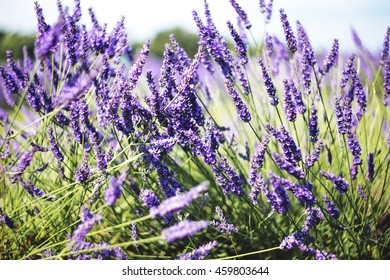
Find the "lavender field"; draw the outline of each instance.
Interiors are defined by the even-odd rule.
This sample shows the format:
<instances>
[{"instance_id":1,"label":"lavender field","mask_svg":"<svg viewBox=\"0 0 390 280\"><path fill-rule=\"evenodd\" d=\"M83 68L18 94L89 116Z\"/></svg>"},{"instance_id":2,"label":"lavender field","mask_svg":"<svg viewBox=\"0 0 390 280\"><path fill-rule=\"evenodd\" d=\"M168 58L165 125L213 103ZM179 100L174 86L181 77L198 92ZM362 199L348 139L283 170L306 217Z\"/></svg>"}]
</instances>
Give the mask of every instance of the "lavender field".
<instances>
[{"instance_id":1,"label":"lavender field","mask_svg":"<svg viewBox=\"0 0 390 280\"><path fill-rule=\"evenodd\" d=\"M367 50L354 30L356 49L350 53L342 52L337 37L319 52L313 47L302 23L289 21L287 11L272 9L273 0L259 1L259 17L264 17L265 27L271 21L277 21L285 36L280 38L266 32L260 36L251 32L252 23L238 0L226 0L226 9L235 9L237 16L226 23L231 36L222 36L213 20L213 12L204 0L204 9L191 13L199 36L197 55L190 57L172 33L161 61L150 56L150 40L139 49L131 49L123 19L111 30L90 9L88 14L82 14L80 0L74 0L74 7L64 7L58 1L58 21L48 24L39 2L35 3L37 26L34 50L24 48L22 60L13 59L13 50L6 51L7 60L0 68L0 172L0 259L22 260L43 259L282 259L352 260L390 259L390 60L389 51L390 27L383 26L383 42L377 42L383 48L377 52ZM92 23L90 28L81 23L82 16Z\"/></svg>"}]
</instances>

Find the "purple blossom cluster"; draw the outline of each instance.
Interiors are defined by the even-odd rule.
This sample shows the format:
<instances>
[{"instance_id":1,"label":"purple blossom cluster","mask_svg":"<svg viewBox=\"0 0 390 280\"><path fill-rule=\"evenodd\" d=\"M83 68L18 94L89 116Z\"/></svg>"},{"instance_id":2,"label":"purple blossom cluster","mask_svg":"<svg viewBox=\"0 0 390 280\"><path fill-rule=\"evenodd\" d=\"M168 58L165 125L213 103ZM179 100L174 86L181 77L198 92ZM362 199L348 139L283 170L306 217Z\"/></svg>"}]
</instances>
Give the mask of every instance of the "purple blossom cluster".
<instances>
[{"instance_id":1,"label":"purple blossom cluster","mask_svg":"<svg viewBox=\"0 0 390 280\"><path fill-rule=\"evenodd\" d=\"M188 253L183 254L178 257L178 260L201 260L205 258L209 253L212 250L218 245L218 242L216 241L212 241L208 243L200 246L192 251Z\"/></svg>"},{"instance_id":2,"label":"purple blossom cluster","mask_svg":"<svg viewBox=\"0 0 390 280\"><path fill-rule=\"evenodd\" d=\"M228 235L232 233L236 233L239 231L238 230L233 224L227 223L227 219L221 207L217 205L215 208L215 210L218 216L218 220L213 220L211 221L211 225L215 227L220 232Z\"/></svg>"}]
</instances>

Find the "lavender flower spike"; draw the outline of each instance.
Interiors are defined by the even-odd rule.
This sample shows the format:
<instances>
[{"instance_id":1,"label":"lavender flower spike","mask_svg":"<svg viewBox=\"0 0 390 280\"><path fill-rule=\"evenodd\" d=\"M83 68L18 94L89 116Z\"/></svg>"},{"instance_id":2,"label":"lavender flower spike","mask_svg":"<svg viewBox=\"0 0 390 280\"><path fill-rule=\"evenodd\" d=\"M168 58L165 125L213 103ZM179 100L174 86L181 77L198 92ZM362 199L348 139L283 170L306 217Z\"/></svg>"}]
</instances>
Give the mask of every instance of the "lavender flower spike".
<instances>
[{"instance_id":1,"label":"lavender flower spike","mask_svg":"<svg viewBox=\"0 0 390 280\"><path fill-rule=\"evenodd\" d=\"M122 187L127 175L127 173L125 170L118 178L112 177L110 180L110 184L106 191L104 195L106 203L111 206L114 204L117 199L121 197L122 191Z\"/></svg>"},{"instance_id":2,"label":"lavender flower spike","mask_svg":"<svg viewBox=\"0 0 390 280\"><path fill-rule=\"evenodd\" d=\"M333 183L336 190L337 190L342 194L344 194L348 189L349 184L348 183L344 178L340 177L329 172L326 172L321 170L320 173L322 176Z\"/></svg>"},{"instance_id":3,"label":"lavender flower spike","mask_svg":"<svg viewBox=\"0 0 390 280\"><path fill-rule=\"evenodd\" d=\"M200 196L201 192L205 191L208 188L209 182L206 181L194 187L187 192L186 193L174 196L162 202L160 205L152 207L150 210L150 214L152 218L160 216L165 216L178 211L191 204L192 201Z\"/></svg>"},{"instance_id":4,"label":"lavender flower spike","mask_svg":"<svg viewBox=\"0 0 390 280\"><path fill-rule=\"evenodd\" d=\"M284 11L284 9L280 9L280 14L281 20L283 27L285 36L289 50L293 53L295 53L297 50L297 44L295 36L290 25L288 21L287 16Z\"/></svg>"},{"instance_id":5,"label":"lavender flower spike","mask_svg":"<svg viewBox=\"0 0 390 280\"><path fill-rule=\"evenodd\" d=\"M196 249L188 253L180 255L178 259L179 260L201 260L205 258L209 253L211 250L215 248L218 244L218 242L217 241L213 241L203 245Z\"/></svg>"},{"instance_id":6,"label":"lavender flower spike","mask_svg":"<svg viewBox=\"0 0 390 280\"><path fill-rule=\"evenodd\" d=\"M245 27L246 29L250 29L252 25L248 19L248 17L246 13L242 8L236 1L237 0L230 0L231 5L233 6L237 13L239 17L239 21L240 19L243 23L244 21Z\"/></svg>"},{"instance_id":7,"label":"lavender flower spike","mask_svg":"<svg viewBox=\"0 0 390 280\"><path fill-rule=\"evenodd\" d=\"M270 103L272 106L277 106L279 102L278 98L276 94L276 89L269 75L261 58L259 58L258 61L261 67L263 80L268 94L270 98L271 98Z\"/></svg>"},{"instance_id":8,"label":"lavender flower spike","mask_svg":"<svg viewBox=\"0 0 390 280\"><path fill-rule=\"evenodd\" d=\"M247 51L247 47L245 43L242 39L241 37L235 29L230 21L228 21L227 24L230 32L236 44L235 43L236 52L241 64L244 65L248 63Z\"/></svg>"},{"instance_id":9,"label":"lavender flower spike","mask_svg":"<svg viewBox=\"0 0 390 280\"><path fill-rule=\"evenodd\" d=\"M219 219L219 221L213 220L212 219L211 224L217 228L221 233L229 234L232 232L237 233L238 231L238 229L232 224L227 223L227 220L224 214L222 209L217 205L215 209Z\"/></svg>"},{"instance_id":10,"label":"lavender flower spike","mask_svg":"<svg viewBox=\"0 0 390 280\"><path fill-rule=\"evenodd\" d=\"M180 239L193 235L203 229L207 228L208 224L208 221L204 221L204 220L197 222L196 222L189 220L185 220L181 222L172 226L161 231L161 235L162 239L168 242L172 242L178 239Z\"/></svg>"},{"instance_id":11,"label":"lavender flower spike","mask_svg":"<svg viewBox=\"0 0 390 280\"><path fill-rule=\"evenodd\" d=\"M333 43L331 51L325 59L323 63L323 65L319 72L323 75L324 75L329 72L330 68L334 66L337 62L339 47L339 43L337 39L335 39Z\"/></svg>"}]
</instances>

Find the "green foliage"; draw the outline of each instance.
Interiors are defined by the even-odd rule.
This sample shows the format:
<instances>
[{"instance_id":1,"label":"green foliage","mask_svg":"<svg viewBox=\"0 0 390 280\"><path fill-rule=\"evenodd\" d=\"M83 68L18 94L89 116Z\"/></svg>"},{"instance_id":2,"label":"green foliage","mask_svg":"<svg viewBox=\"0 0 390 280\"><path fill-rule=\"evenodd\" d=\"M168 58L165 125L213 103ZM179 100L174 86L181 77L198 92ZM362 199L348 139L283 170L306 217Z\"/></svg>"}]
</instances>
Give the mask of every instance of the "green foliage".
<instances>
[{"instance_id":1,"label":"green foliage","mask_svg":"<svg viewBox=\"0 0 390 280\"><path fill-rule=\"evenodd\" d=\"M12 50L15 59L19 59L23 58L23 46L27 46L30 55L33 53L35 36L33 35L23 35L15 33L10 34L3 31L0 31L0 61L4 61L6 58L6 51L8 50Z\"/></svg>"}]
</instances>

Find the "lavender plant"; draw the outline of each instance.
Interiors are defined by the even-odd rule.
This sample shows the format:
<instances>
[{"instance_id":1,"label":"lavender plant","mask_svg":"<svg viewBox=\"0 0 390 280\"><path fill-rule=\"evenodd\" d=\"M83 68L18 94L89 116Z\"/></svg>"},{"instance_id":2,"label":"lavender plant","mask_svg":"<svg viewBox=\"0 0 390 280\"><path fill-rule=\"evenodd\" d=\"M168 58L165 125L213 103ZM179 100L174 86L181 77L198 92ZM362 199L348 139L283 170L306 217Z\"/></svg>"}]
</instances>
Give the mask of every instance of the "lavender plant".
<instances>
[{"instance_id":1,"label":"lavender plant","mask_svg":"<svg viewBox=\"0 0 390 280\"><path fill-rule=\"evenodd\" d=\"M0 109L0 259L209 259L386 259L390 258L390 232L386 217L389 210L389 152L390 142L388 26L382 50L366 55L364 44L359 38L356 54L345 53L338 39L334 39L331 49L323 54L314 49L302 23L298 22L294 31L283 8L279 18L275 18L286 38L281 39L268 33L262 38L252 35L250 18L238 1L226 1L237 13L239 20L237 29L232 19L227 24L234 43L223 36L214 22L206 0L203 20L201 10L192 13L199 36L199 49L195 57L189 57L173 34L156 71L150 60L150 41L146 41L141 50L131 50L122 17L112 31L99 21L91 8L88 15L92 24L90 29L81 23L81 2L75 0L74 9L66 9L58 2L58 20L48 24L38 1L34 5L38 23L34 50L24 49L24 60L15 62L11 51L7 52L7 62L0 67L1 95L7 103L6 109ZM266 27L271 21L273 1L260 1L260 11L264 14Z\"/></svg>"}]
</instances>

